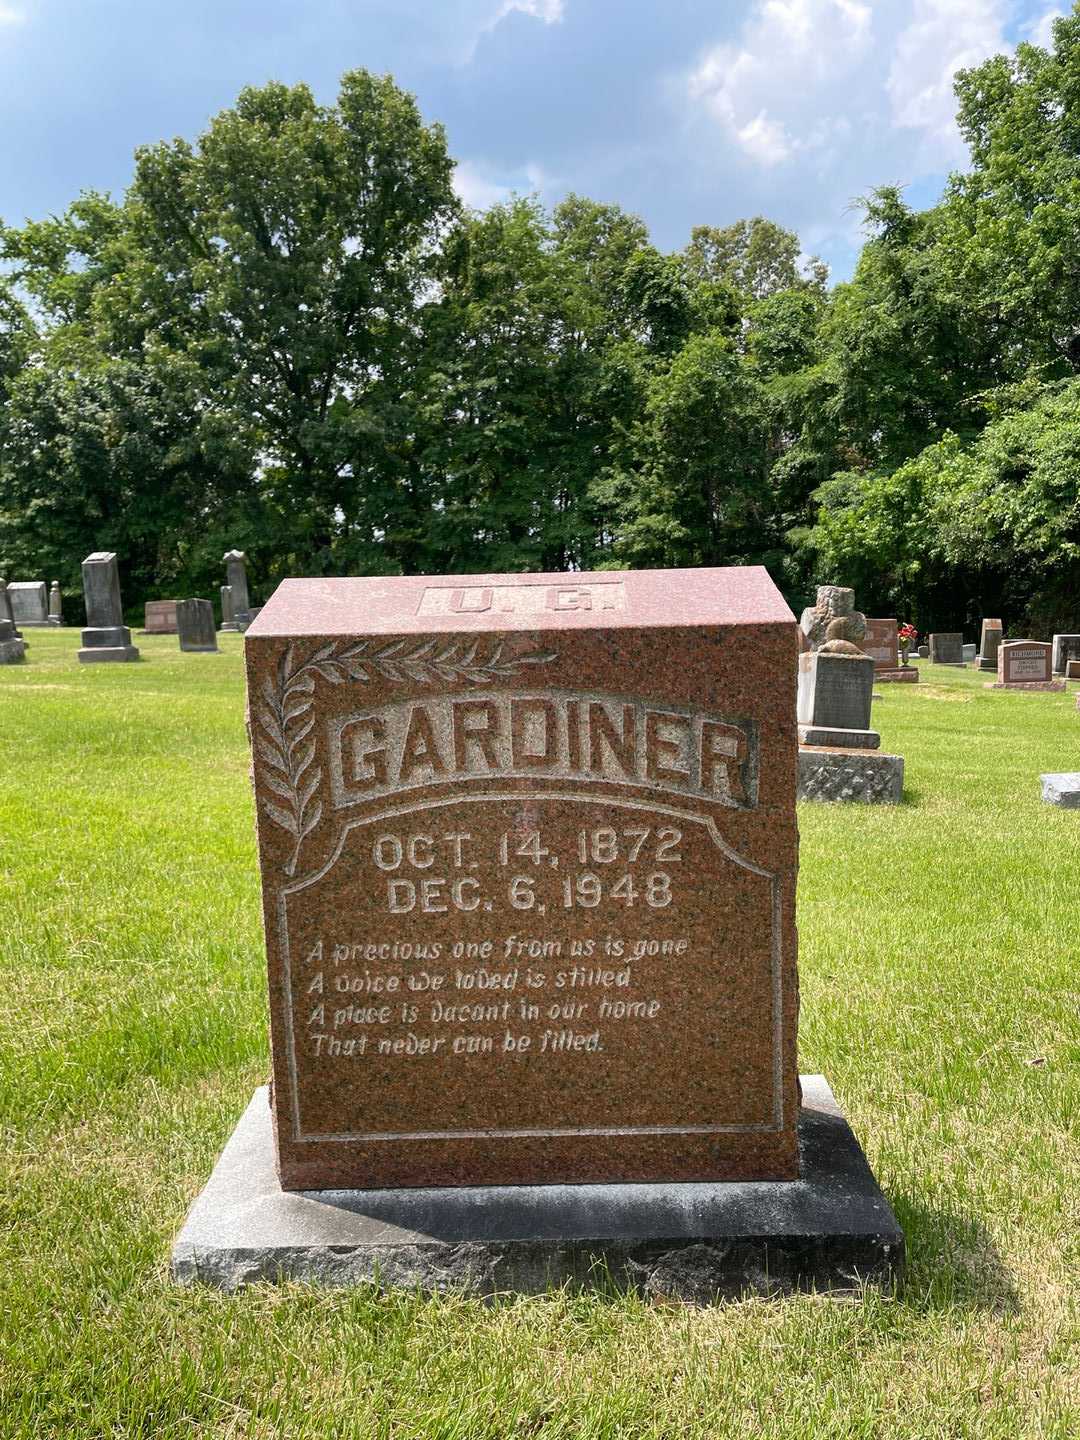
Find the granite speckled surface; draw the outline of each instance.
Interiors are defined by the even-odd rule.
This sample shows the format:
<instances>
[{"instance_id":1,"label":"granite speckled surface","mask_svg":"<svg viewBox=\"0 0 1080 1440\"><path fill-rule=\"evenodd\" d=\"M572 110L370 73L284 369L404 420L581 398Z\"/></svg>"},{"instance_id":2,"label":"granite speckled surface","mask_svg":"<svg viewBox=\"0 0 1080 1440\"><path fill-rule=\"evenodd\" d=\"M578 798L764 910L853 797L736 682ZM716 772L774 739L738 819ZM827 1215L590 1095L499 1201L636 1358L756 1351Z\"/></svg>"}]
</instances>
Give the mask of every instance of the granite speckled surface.
<instances>
[{"instance_id":1,"label":"granite speckled surface","mask_svg":"<svg viewBox=\"0 0 1080 1440\"><path fill-rule=\"evenodd\" d=\"M245 636L270 990L275 1124L280 1178L286 1189L790 1179L798 1173L796 1035L796 623L763 569L284 581Z\"/></svg>"}]
</instances>

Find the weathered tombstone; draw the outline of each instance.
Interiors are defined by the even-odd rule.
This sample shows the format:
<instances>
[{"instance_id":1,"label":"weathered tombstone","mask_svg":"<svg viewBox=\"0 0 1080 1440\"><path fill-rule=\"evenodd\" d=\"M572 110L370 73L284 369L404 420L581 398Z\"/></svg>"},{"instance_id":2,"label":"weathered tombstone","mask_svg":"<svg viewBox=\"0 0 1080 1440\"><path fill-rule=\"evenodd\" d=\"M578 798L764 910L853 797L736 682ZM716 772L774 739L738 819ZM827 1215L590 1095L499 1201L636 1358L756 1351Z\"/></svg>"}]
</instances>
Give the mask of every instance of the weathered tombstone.
<instances>
[{"instance_id":1,"label":"weathered tombstone","mask_svg":"<svg viewBox=\"0 0 1080 1440\"><path fill-rule=\"evenodd\" d=\"M19 663L25 660L25 643L17 633L13 622L6 617L0 615L0 664L10 664Z\"/></svg>"},{"instance_id":2,"label":"weathered tombstone","mask_svg":"<svg viewBox=\"0 0 1080 1440\"><path fill-rule=\"evenodd\" d=\"M1080 772L1046 774L1040 775L1042 801L1062 808L1073 809L1080 809Z\"/></svg>"},{"instance_id":3,"label":"weathered tombstone","mask_svg":"<svg viewBox=\"0 0 1080 1440\"><path fill-rule=\"evenodd\" d=\"M929 656L929 646L925 644L918 646L917 652L919 659L927 659Z\"/></svg>"},{"instance_id":4,"label":"weathered tombstone","mask_svg":"<svg viewBox=\"0 0 1080 1440\"><path fill-rule=\"evenodd\" d=\"M961 632L934 632L929 635L929 658L931 663L963 667L963 640Z\"/></svg>"},{"instance_id":5,"label":"weathered tombstone","mask_svg":"<svg viewBox=\"0 0 1080 1440\"><path fill-rule=\"evenodd\" d=\"M124 625L116 556L114 552L94 552L83 561L82 570L87 626L82 632L82 647L78 652L78 660L83 663L138 661L140 651L131 644L130 629Z\"/></svg>"},{"instance_id":6,"label":"weathered tombstone","mask_svg":"<svg viewBox=\"0 0 1080 1440\"><path fill-rule=\"evenodd\" d=\"M914 666L900 663L898 628L896 618L867 618L866 623L866 635L859 647L874 661L875 683L893 683L897 682L918 683L919 672Z\"/></svg>"},{"instance_id":7,"label":"weathered tombstone","mask_svg":"<svg viewBox=\"0 0 1080 1440\"><path fill-rule=\"evenodd\" d=\"M1073 660L1080 660L1080 634L1059 634L1053 635L1052 646L1052 667L1054 675L1062 675L1066 674L1068 663Z\"/></svg>"},{"instance_id":8,"label":"weathered tombstone","mask_svg":"<svg viewBox=\"0 0 1080 1440\"><path fill-rule=\"evenodd\" d=\"M187 652L214 652L218 650L212 603L203 599L186 599L176 602L176 615L180 650Z\"/></svg>"},{"instance_id":9,"label":"weathered tombstone","mask_svg":"<svg viewBox=\"0 0 1080 1440\"><path fill-rule=\"evenodd\" d=\"M867 621L864 613L854 610L854 589L826 585L817 587L815 606L804 609L800 621L800 631L804 639L800 648L805 652L816 652L830 640L841 638L860 646L866 634Z\"/></svg>"},{"instance_id":10,"label":"weathered tombstone","mask_svg":"<svg viewBox=\"0 0 1080 1440\"><path fill-rule=\"evenodd\" d=\"M15 624L21 627L43 627L49 624L46 586L42 580L34 582L10 582L7 587L8 596L12 611L12 617Z\"/></svg>"},{"instance_id":11,"label":"weathered tombstone","mask_svg":"<svg viewBox=\"0 0 1080 1440\"><path fill-rule=\"evenodd\" d=\"M1080 659L1068 660L1066 664L1066 678L1076 680L1080 680Z\"/></svg>"},{"instance_id":12,"label":"weathered tombstone","mask_svg":"<svg viewBox=\"0 0 1080 1440\"><path fill-rule=\"evenodd\" d=\"M898 669L899 664L898 631L896 618L875 619L867 618L866 623L866 634L860 648L874 661L875 671L885 671Z\"/></svg>"},{"instance_id":13,"label":"weathered tombstone","mask_svg":"<svg viewBox=\"0 0 1080 1440\"><path fill-rule=\"evenodd\" d=\"M177 607L179 602L175 599L165 599L146 602L144 620L144 634L153 635L170 635L178 633L177 618Z\"/></svg>"},{"instance_id":14,"label":"weathered tombstone","mask_svg":"<svg viewBox=\"0 0 1080 1440\"><path fill-rule=\"evenodd\" d=\"M976 658L977 646L973 643L966 643L962 645L962 660L965 666L974 662Z\"/></svg>"},{"instance_id":15,"label":"weathered tombstone","mask_svg":"<svg viewBox=\"0 0 1080 1440\"><path fill-rule=\"evenodd\" d=\"M237 632L239 628L235 621L232 600L232 590L230 585L222 585L220 589L222 623L219 629L223 632Z\"/></svg>"},{"instance_id":16,"label":"weathered tombstone","mask_svg":"<svg viewBox=\"0 0 1080 1440\"><path fill-rule=\"evenodd\" d=\"M992 670L996 673L998 652L1002 637L1002 623L1000 619L984 618L981 629L979 653L976 662L978 670Z\"/></svg>"},{"instance_id":17,"label":"weathered tombstone","mask_svg":"<svg viewBox=\"0 0 1080 1440\"><path fill-rule=\"evenodd\" d=\"M5 620L11 623L14 636L19 639L23 638L21 632L15 624L12 608L7 586L4 580L0 578L0 620Z\"/></svg>"},{"instance_id":18,"label":"weathered tombstone","mask_svg":"<svg viewBox=\"0 0 1080 1440\"><path fill-rule=\"evenodd\" d=\"M1049 643L1024 640L1001 643L998 653L998 679L994 688L1011 688L1053 690L1064 690L1064 682L1052 680L1052 648Z\"/></svg>"},{"instance_id":19,"label":"weathered tombstone","mask_svg":"<svg viewBox=\"0 0 1080 1440\"><path fill-rule=\"evenodd\" d=\"M655 1294L710 1296L760 1285L850 1287L853 1277L886 1278L903 1240L822 1078L796 1077L795 621L763 568L664 572L284 581L245 641L270 993L273 1099L258 1091L173 1249L173 1275L227 1286L273 1277L533 1290L596 1273L597 1266ZM286 1191L329 1191L314 1204Z\"/></svg>"},{"instance_id":20,"label":"weathered tombstone","mask_svg":"<svg viewBox=\"0 0 1080 1440\"><path fill-rule=\"evenodd\" d=\"M880 753L880 735L869 727L875 677L873 659L860 653L832 652L827 644L820 652L800 654L797 711L799 726L798 791L800 799L868 803L899 803L902 798L904 762L901 756Z\"/></svg>"},{"instance_id":21,"label":"weathered tombstone","mask_svg":"<svg viewBox=\"0 0 1080 1440\"><path fill-rule=\"evenodd\" d=\"M223 556L226 567L227 584L230 588L233 620L237 628L242 631L246 630L250 622L250 605L246 572L246 561L244 552L231 550Z\"/></svg>"},{"instance_id":22,"label":"weathered tombstone","mask_svg":"<svg viewBox=\"0 0 1080 1440\"><path fill-rule=\"evenodd\" d=\"M58 628L63 625L62 600L59 582L55 580L51 583L49 595L49 624Z\"/></svg>"}]
</instances>

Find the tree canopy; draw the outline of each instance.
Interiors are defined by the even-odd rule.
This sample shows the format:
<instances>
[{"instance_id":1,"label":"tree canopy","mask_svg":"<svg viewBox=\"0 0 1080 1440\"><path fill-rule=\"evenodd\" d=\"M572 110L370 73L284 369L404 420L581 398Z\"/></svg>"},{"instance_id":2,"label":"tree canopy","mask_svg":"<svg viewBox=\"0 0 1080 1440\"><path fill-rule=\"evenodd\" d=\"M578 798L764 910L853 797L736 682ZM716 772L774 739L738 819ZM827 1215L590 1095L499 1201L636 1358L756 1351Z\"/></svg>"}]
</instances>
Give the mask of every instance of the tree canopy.
<instances>
[{"instance_id":1,"label":"tree canopy","mask_svg":"<svg viewBox=\"0 0 1080 1440\"><path fill-rule=\"evenodd\" d=\"M521 196L479 214L459 205L444 135L389 78L349 72L333 105L318 105L305 85L249 88L198 137L139 150L129 191L119 200L86 192L61 216L0 229L0 574L57 578L77 593L79 561L92 549L117 549L129 605L163 594L216 594L224 548L247 549L259 594L285 574L432 572L765 563L797 608L819 580L855 585L864 610L902 615L923 629L968 626L1000 610L1015 633L1080 627L1080 11L1056 22L1049 50L1027 44L957 76L958 119L972 156L933 209L914 211L896 188L882 187L864 200L867 240L851 282L828 289L826 271L792 233L764 217L696 226L682 251L661 253L638 217L573 194L550 212Z\"/></svg>"}]
</instances>

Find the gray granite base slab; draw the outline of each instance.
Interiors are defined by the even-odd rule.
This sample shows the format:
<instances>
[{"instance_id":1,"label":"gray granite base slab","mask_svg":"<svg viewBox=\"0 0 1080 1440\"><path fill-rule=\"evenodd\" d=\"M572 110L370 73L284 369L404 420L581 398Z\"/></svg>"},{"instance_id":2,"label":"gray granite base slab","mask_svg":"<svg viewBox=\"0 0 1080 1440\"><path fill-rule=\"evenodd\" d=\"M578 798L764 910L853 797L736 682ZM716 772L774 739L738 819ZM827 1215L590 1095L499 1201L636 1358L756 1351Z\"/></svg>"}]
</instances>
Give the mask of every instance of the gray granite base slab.
<instances>
[{"instance_id":1,"label":"gray granite base slab","mask_svg":"<svg viewBox=\"0 0 1080 1440\"><path fill-rule=\"evenodd\" d=\"M366 1284L479 1293L540 1293L562 1284L603 1289L631 1288L649 1297L707 1303L720 1296L788 1293L807 1290L853 1293L863 1284L889 1285L900 1276L905 1255L902 1232L823 1076L804 1076L799 1128L803 1175L795 1182L546 1185L393 1190L284 1192L277 1180L267 1086L258 1088L172 1247L171 1276L180 1284L206 1283L231 1292L253 1282L296 1280L328 1285Z\"/></svg>"},{"instance_id":2,"label":"gray granite base slab","mask_svg":"<svg viewBox=\"0 0 1080 1440\"><path fill-rule=\"evenodd\" d=\"M904 757L869 750L835 749L799 745L797 795L799 799L843 803L900 804L902 797L904 770Z\"/></svg>"},{"instance_id":3,"label":"gray granite base slab","mask_svg":"<svg viewBox=\"0 0 1080 1440\"><path fill-rule=\"evenodd\" d=\"M82 648L77 652L80 663L119 662L137 661L139 657L139 651L137 647L130 645L123 646Z\"/></svg>"},{"instance_id":4,"label":"gray granite base slab","mask_svg":"<svg viewBox=\"0 0 1080 1440\"><path fill-rule=\"evenodd\" d=\"M25 644L20 638L0 643L0 664L13 664L25 661Z\"/></svg>"},{"instance_id":5,"label":"gray granite base slab","mask_svg":"<svg viewBox=\"0 0 1080 1440\"><path fill-rule=\"evenodd\" d=\"M880 746L880 734L875 731L848 729L838 727L799 725L798 730L800 744L807 746L835 748L850 748L864 750L877 750Z\"/></svg>"},{"instance_id":6,"label":"gray granite base slab","mask_svg":"<svg viewBox=\"0 0 1080 1440\"><path fill-rule=\"evenodd\" d=\"M1044 774L1040 776L1042 801L1063 808L1080 809L1080 773L1075 772Z\"/></svg>"}]
</instances>

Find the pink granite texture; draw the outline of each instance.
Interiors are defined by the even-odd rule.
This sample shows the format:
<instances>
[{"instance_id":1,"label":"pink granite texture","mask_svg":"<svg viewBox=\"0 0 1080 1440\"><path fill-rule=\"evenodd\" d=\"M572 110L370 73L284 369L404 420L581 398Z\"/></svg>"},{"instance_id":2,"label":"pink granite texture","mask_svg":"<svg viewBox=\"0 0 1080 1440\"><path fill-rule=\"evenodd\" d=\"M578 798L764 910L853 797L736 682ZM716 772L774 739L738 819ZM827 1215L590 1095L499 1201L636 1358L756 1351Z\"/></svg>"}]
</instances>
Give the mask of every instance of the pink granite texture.
<instances>
[{"instance_id":1,"label":"pink granite texture","mask_svg":"<svg viewBox=\"0 0 1080 1440\"><path fill-rule=\"evenodd\" d=\"M282 584L245 635L270 995L274 1109L280 1176L286 1189L652 1180L790 1179L797 1175L796 756L794 619L763 568L660 572L292 580Z\"/></svg>"}]
</instances>

